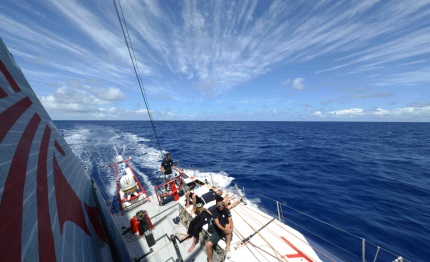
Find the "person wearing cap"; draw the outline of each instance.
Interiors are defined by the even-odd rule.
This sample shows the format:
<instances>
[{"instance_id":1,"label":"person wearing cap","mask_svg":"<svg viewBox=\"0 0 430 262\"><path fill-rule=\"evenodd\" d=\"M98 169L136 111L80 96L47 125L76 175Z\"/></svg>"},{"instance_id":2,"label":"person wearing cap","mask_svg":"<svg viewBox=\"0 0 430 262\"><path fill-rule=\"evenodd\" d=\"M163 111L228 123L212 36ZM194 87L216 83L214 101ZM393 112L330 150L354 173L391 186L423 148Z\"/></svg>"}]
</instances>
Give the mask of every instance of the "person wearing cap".
<instances>
[{"instance_id":1,"label":"person wearing cap","mask_svg":"<svg viewBox=\"0 0 430 262\"><path fill-rule=\"evenodd\" d=\"M212 214L207 210L203 207L203 203L197 203L196 206L196 213L195 211L196 216L191 220L187 231L187 236L181 239L181 242L191 237L192 235L193 239L193 242L191 246L188 251L188 253L191 253L194 249L198 240L200 232L202 231L203 226L209 222L212 216Z\"/></svg>"},{"instance_id":2,"label":"person wearing cap","mask_svg":"<svg viewBox=\"0 0 430 262\"><path fill-rule=\"evenodd\" d=\"M173 174L172 169L174 169L180 173L182 175L184 172L180 170L176 167L171 159L171 155L170 153L166 153L165 158L162 162L160 168L164 175L164 180L166 184L168 181L169 181L174 178ZM167 184L165 186L166 192L167 190Z\"/></svg>"},{"instance_id":3,"label":"person wearing cap","mask_svg":"<svg viewBox=\"0 0 430 262\"><path fill-rule=\"evenodd\" d=\"M230 246L231 238L233 230L233 222L232 218L231 213L226 207L225 209L225 204L223 203L224 199L222 196L217 196L216 203L216 209L213 213L213 218L215 226L215 230L214 232L206 244L206 249L208 257L208 261L211 262L212 260L213 251L212 248L217 245L217 244L221 238L225 238L226 242L226 257L229 258L231 257L230 252Z\"/></svg>"}]
</instances>

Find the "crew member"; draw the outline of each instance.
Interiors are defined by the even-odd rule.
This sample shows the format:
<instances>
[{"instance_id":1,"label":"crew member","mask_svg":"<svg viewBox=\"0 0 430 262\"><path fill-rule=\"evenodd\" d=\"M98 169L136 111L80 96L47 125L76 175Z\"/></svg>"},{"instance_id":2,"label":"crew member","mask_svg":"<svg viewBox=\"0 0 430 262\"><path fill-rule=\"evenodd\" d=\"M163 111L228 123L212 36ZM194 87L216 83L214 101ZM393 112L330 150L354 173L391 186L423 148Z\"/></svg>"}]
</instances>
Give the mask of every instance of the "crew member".
<instances>
[{"instance_id":1,"label":"crew member","mask_svg":"<svg viewBox=\"0 0 430 262\"><path fill-rule=\"evenodd\" d=\"M180 170L176 167L171 159L171 155L170 153L166 153L165 158L162 162L160 168L164 175L164 182L167 183L169 181L174 178L174 176L172 170L173 169L177 170L181 176L184 172ZM167 184L165 186L166 192L168 187Z\"/></svg>"}]
</instances>

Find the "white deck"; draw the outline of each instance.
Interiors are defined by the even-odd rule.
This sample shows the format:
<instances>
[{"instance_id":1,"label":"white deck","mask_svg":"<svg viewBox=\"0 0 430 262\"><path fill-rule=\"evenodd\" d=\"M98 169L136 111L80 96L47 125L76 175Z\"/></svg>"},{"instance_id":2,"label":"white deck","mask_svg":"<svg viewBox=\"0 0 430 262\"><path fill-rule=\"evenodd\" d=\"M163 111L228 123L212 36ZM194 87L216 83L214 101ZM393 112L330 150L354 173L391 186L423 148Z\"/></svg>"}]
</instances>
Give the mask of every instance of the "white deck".
<instances>
[{"instance_id":1,"label":"white deck","mask_svg":"<svg viewBox=\"0 0 430 262\"><path fill-rule=\"evenodd\" d=\"M272 220L273 218L254 207L240 203L231 210L234 226L234 233L231 245L231 259L225 261L322 261L311 247L302 234L277 220L274 220L252 237L246 245L241 245L241 240L248 237ZM140 210L146 210L154 226L153 234L157 242L152 248L152 254L144 236L128 233L124 235L123 239L132 258L143 258L139 261L177 261L178 256L170 239L171 235L176 235L180 238L186 235L187 228L183 225L188 223L191 218L189 214L191 207L181 217L181 221L178 225L174 223L174 219L179 216L180 210L184 210L185 196L181 197L179 201L174 202L171 197L167 199L165 206L159 206L156 197L152 196L150 201L126 213L122 217L119 212L114 215L118 229L121 233L123 227L130 227L130 219ZM208 261L204 245L207 236L207 224L200 236L200 241L192 253L186 253L192 242L192 238L177 244L184 261ZM208 191L207 186L197 188L194 192L201 195ZM213 200L205 205L206 209L215 204ZM225 243L220 241L219 248L225 248ZM223 249L217 253L222 257Z\"/></svg>"}]
</instances>

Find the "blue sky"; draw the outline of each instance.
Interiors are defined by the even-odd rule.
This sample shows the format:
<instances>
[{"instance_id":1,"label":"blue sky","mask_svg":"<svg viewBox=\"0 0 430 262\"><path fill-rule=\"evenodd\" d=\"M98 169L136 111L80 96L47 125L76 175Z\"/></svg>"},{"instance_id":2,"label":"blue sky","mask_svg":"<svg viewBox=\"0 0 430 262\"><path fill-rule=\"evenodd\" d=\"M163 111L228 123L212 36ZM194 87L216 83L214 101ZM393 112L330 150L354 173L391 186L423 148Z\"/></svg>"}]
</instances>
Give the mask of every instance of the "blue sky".
<instances>
[{"instance_id":1,"label":"blue sky","mask_svg":"<svg viewBox=\"0 0 430 262\"><path fill-rule=\"evenodd\" d=\"M430 1L226 1L154 1L122 0L122 5L146 93L155 120L244 120L295 121L430 121ZM112 1L45 0L41 1L3 0L0 4L0 35L53 119L82 120L126 119L147 120L148 116L131 63Z\"/></svg>"}]
</instances>

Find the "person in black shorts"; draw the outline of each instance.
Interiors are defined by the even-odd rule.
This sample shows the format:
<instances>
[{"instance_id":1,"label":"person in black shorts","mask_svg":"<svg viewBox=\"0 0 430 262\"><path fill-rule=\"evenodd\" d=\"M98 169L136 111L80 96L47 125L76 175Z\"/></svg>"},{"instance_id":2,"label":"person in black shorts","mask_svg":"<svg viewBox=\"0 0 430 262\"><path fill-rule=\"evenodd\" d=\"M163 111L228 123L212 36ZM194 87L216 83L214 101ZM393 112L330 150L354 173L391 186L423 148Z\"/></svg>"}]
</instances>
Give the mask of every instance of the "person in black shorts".
<instances>
[{"instance_id":1,"label":"person in black shorts","mask_svg":"<svg viewBox=\"0 0 430 262\"><path fill-rule=\"evenodd\" d=\"M183 174L183 171L179 170L176 166L174 166L173 162L170 157L171 157L171 155L170 153L166 153L165 158L162 162L160 168L164 175L164 182L166 183L175 177L173 175L172 169L174 169L180 173L181 174ZM165 186L166 192L168 187L166 184Z\"/></svg>"},{"instance_id":2,"label":"person in black shorts","mask_svg":"<svg viewBox=\"0 0 430 262\"><path fill-rule=\"evenodd\" d=\"M226 238L226 257L229 258L231 257L230 252L230 246L231 238L233 230L233 222L232 218L231 213L225 206L223 202L224 198L220 196L216 200L216 209L213 214L213 218L215 226L215 231L207 242L206 245L206 249L208 257L208 261L211 262L212 260L212 256L213 252L212 248L217 245L217 244L221 238Z\"/></svg>"},{"instance_id":3,"label":"person in black shorts","mask_svg":"<svg viewBox=\"0 0 430 262\"><path fill-rule=\"evenodd\" d=\"M194 249L199 237L199 235L201 231L203 226L209 222L212 217L212 215L209 211L204 208L202 203L199 203L195 206L197 206L196 213L196 217L193 218L190 222L187 232L187 236L181 239L181 241L183 241L190 237L193 237L193 242L191 246L188 251L188 253L191 253Z\"/></svg>"},{"instance_id":4,"label":"person in black shorts","mask_svg":"<svg viewBox=\"0 0 430 262\"><path fill-rule=\"evenodd\" d=\"M220 188L215 188L213 187L206 193L201 196L198 196L197 194L190 192L191 191L186 192L186 205L185 209L187 209L191 204L190 205L190 200L192 200L193 208L194 211L197 203L201 203L204 205L216 199L216 196L221 196L223 192L222 191Z\"/></svg>"}]
</instances>

